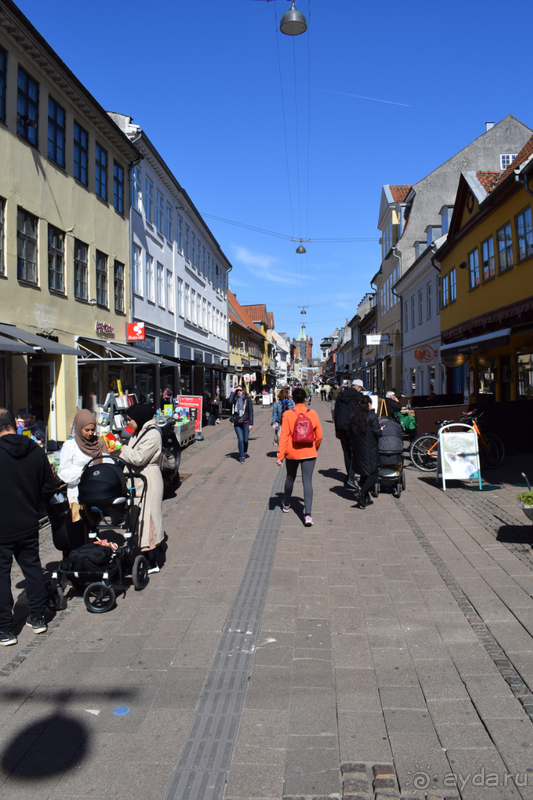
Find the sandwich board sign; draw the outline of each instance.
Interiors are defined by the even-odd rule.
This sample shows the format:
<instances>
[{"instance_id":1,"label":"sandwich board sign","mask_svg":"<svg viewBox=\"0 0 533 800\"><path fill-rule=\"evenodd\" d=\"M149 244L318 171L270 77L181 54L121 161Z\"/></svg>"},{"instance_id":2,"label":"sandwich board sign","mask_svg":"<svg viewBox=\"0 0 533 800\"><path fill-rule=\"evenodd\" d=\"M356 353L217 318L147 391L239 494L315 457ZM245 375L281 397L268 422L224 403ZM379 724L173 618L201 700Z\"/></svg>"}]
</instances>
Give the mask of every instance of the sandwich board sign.
<instances>
[{"instance_id":1,"label":"sandwich board sign","mask_svg":"<svg viewBox=\"0 0 533 800\"><path fill-rule=\"evenodd\" d=\"M482 490L477 432L471 427L460 423L456 423L445 427L439 431L439 465L442 476L442 489L446 491L446 480L458 480L479 481L479 489ZM450 430L456 427L460 430Z\"/></svg>"}]
</instances>

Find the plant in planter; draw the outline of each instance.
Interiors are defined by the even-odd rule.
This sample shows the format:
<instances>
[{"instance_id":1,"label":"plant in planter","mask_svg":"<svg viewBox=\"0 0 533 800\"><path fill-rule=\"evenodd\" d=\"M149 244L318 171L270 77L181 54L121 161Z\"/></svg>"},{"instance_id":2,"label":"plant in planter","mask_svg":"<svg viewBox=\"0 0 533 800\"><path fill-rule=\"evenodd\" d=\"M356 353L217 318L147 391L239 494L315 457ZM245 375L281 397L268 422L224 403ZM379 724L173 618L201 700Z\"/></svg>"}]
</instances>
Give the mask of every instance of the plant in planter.
<instances>
[{"instance_id":1,"label":"plant in planter","mask_svg":"<svg viewBox=\"0 0 533 800\"><path fill-rule=\"evenodd\" d=\"M521 493L516 496L519 501L520 506L528 518L533 519L533 489L528 488L528 490Z\"/></svg>"}]
</instances>

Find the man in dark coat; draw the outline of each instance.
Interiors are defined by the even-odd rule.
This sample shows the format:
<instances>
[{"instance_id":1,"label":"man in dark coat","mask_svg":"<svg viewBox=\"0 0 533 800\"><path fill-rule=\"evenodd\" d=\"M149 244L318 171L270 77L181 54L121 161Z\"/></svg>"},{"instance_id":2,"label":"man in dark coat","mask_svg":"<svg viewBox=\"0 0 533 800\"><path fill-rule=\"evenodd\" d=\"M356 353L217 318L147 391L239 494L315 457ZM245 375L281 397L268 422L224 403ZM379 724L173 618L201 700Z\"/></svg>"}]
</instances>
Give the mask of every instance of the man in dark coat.
<instances>
[{"instance_id":1,"label":"man in dark coat","mask_svg":"<svg viewBox=\"0 0 533 800\"><path fill-rule=\"evenodd\" d=\"M352 464L354 472L360 474L360 485L356 490L356 497L359 505L363 508L372 503L370 492L378 480L379 456L378 439L383 436L383 426L379 424L379 419L371 407L370 398L363 395L362 399L366 408L366 413L362 405L358 407L352 422L352 445L353 457Z\"/></svg>"},{"instance_id":2,"label":"man in dark coat","mask_svg":"<svg viewBox=\"0 0 533 800\"><path fill-rule=\"evenodd\" d=\"M26 583L26 593L30 609L30 618L27 623L35 633L44 633L47 629L44 613L46 609L47 592L39 556L39 503L48 501L56 491L56 483L51 467L43 450L27 436L17 435L15 418L11 412L4 408L0 408L0 507L3 511L0 526L0 644L5 646L17 643L17 638L13 631L13 602L10 573L14 555L24 575Z\"/></svg>"},{"instance_id":3,"label":"man in dark coat","mask_svg":"<svg viewBox=\"0 0 533 800\"><path fill-rule=\"evenodd\" d=\"M352 439L350 422L353 411L358 402L364 397L364 385L362 380L357 379L353 381L351 386L338 394L334 407L333 416L336 437L340 440L343 452L347 477L344 485L353 489L358 488L354 477L355 473L352 464Z\"/></svg>"}]
</instances>

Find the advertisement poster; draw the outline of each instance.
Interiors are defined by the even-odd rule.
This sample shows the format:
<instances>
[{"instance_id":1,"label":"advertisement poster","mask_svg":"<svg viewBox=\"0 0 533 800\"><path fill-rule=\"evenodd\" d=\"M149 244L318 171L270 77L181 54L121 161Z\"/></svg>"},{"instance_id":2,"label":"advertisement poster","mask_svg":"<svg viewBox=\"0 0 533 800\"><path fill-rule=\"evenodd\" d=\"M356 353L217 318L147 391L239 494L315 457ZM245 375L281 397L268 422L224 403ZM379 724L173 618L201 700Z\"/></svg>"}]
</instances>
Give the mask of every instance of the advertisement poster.
<instances>
[{"instance_id":1,"label":"advertisement poster","mask_svg":"<svg viewBox=\"0 0 533 800\"><path fill-rule=\"evenodd\" d=\"M473 430L466 431L445 431L440 434L441 465L444 489L446 480L479 480L481 488L481 480L477 439L477 433Z\"/></svg>"},{"instance_id":2,"label":"advertisement poster","mask_svg":"<svg viewBox=\"0 0 533 800\"><path fill-rule=\"evenodd\" d=\"M197 433L201 433L202 427L202 408L203 398L200 396L178 396L177 401L177 406L191 410L190 411L190 418L195 420L195 429Z\"/></svg>"}]
</instances>

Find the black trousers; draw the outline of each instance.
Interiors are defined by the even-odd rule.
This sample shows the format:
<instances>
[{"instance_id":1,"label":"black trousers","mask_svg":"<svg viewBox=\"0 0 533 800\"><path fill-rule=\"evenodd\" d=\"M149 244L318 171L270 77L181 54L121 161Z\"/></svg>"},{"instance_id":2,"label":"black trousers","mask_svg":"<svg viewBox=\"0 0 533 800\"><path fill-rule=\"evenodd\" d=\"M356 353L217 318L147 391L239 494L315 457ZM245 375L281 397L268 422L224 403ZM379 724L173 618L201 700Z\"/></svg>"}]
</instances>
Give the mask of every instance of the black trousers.
<instances>
[{"instance_id":1,"label":"black trousers","mask_svg":"<svg viewBox=\"0 0 533 800\"><path fill-rule=\"evenodd\" d=\"M13 598L11 590L11 568L14 556L23 573L26 583L26 590L31 616L42 617L46 609L47 592L39 556L39 539L37 531L26 538L9 542L0 542L0 630L5 631L11 630L13 623Z\"/></svg>"},{"instance_id":2,"label":"black trousers","mask_svg":"<svg viewBox=\"0 0 533 800\"><path fill-rule=\"evenodd\" d=\"M379 472L379 467L371 475L367 476L360 475L360 489L363 496L368 492L373 491L375 485L377 481Z\"/></svg>"},{"instance_id":3,"label":"black trousers","mask_svg":"<svg viewBox=\"0 0 533 800\"><path fill-rule=\"evenodd\" d=\"M346 471L348 478L353 478L355 474L352 464L352 442L350 433L348 431L338 430L337 434L342 447Z\"/></svg>"}]
</instances>

